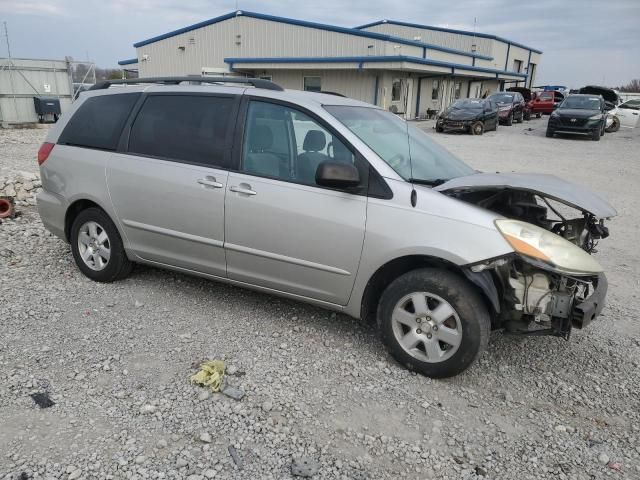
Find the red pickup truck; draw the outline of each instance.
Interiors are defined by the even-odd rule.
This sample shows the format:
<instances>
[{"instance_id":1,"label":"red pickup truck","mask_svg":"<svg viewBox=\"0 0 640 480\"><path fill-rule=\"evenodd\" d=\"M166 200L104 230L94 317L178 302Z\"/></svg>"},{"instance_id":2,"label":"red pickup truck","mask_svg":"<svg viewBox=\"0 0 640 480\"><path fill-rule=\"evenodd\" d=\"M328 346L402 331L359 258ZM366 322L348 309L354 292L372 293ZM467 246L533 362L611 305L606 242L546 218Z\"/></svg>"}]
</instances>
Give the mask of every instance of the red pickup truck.
<instances>
[{"instance_id":1,"label":"red pickup truck","mask_svg":"<svg viewBox=\"0 0 640 480\"><path fill-rule=\"evenodd\" d=\"M564 94L558 91L545 91L537 93L531 104L531 111L535 114L537 118L540 118L542 114L551 114L556 106L564 100Z\"/></svg>"}]
</instances>

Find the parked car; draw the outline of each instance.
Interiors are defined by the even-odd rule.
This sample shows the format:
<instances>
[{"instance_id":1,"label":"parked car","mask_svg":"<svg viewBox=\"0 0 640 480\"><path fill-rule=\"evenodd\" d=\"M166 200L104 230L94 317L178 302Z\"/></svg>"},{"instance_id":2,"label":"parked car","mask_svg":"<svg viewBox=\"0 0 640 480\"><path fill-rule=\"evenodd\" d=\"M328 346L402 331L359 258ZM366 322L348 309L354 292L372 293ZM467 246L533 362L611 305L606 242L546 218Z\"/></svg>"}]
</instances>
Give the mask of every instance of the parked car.
<instances>
[{"instance_id":1,"label":"parked car","mask_svg":"<svg viewBox=\"0 0 640 480\"><path fill-rule=\"evenodd\" d=\"M524 119L525 102L523 96L517 92L497 92L487 97L488 100L498 106L499 121L508 126L512 125L514 121L521 123Z\"/></svg>"},{"instance_id":2,"label":"parked car","mask_svg":"<svg viewBox=\"0 0 640 480\"><path fill-rule=\"evenodd\" d=\"M598 239L608 236L604 221L617 213L604 199L582 187L550 175L480 173L456 158L423 132L391 113L369 104L334 95L285 90L266 80L223 77L174 78L103 82L81 96L50 131L38 154L43 189L37 198L40 217L48 230L71 244L72 255L80 271L95 282L111 282L129 276L135 263L149 264L286 297L377 322L383 343L401 364L431 377L448 377L465 370L487 345L491 328L506 328L517 334L549 334L568 339L572 328L583 328L598 316L604 305L607 283L602 267L591 254ZM565 204L576 214L547 215L548 199ZM108 88L126 82L128 88Z\"/></svg>"},{"instance_id":3,"label":"parked car","mask_svg":"<svg viewBox=\"0 0 640 480\"><path fill-rule=\"evenodd\" d=\"M607 113L604 100L601 96L582 94L569 94L554 112L550 115L546 133L546 137L552 137L557 133L587 135L591 136L593 140L598 141L605 132L605 128Z\"/></svg>"},{"instance_id":4,"label":"parked car","mask_svg":"<svg viewBox=\"0 0 640 480\"><path fill-rule=\"evenodd\" d=\"M437 119L435 129L439 132L449 131L466 132L476 135L481 135L487 130L497 130L498 120L498 107L487 100L481 99L462 99L455 102L446 109Z\"/></svg>"},{"instance_id":5,"label":"parked car","mask_svg":"<svg viewBox=\"0 0 640 480\"><path fill-rule=\"evenodd\" d=\"M611 119L611 122L608 121L606 131L609 132L615 132L621 128L635 128L638 124L640 117L640 99L633 100L630 100L619 105L608 112L608 120Z\"/></svg>"},{"instance_id":6,"label":"parked car","mask_svg":"<svg viewBox=\"0 0 640 480\"><path fill-rule=\"evenodd\" d=\"M511 87L506 90L508 92L516 92L520 93L523 97L525 102L524 111L524 120L530 120L532 115L533 107L533 102L536 97L536 93L525 87Z\"/></svg>"},{"instance_id":7,"label":"parked car","mask_svg":"<svg viewBox=\"0 0 640 480\"><path fill-rule=\"evenodd\" d=\"M541 92L537 92L536 96L532 103L531 108L532 113L535 114L536 118L540 118L544 114L551 114L558 105L564 100L565 96L562 92L556 91L545 91Z\"/></svg>"}]
</instances>

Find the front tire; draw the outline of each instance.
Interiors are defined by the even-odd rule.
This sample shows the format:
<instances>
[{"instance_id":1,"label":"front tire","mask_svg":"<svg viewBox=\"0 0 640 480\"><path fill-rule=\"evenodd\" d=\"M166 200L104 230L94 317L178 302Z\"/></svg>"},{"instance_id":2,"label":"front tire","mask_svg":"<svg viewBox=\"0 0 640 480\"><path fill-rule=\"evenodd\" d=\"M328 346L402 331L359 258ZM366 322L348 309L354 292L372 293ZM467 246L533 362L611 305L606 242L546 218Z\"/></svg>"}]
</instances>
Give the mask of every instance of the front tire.
<instances>
[{"instance_id":1,"label":"front tire","mask_svg":"<svg viewBox=\"0 0 640 480\"><path fill-rule=\"evenodd\" d=\"M470 131L472 135L482 135L484 132L484 123L479 121L474 123L470 126Z\"/></svg>"},{"instance_id":2,"label":"front tire","mask_svg":"<svg viewBox=\"0 0 640 480\"><path fill-rule=\"evenodd\" d=\"M595 141L600 141L601 135L601 128L597 128L597 129L593 131L592 136L592 140Z\"/></svg>"},{"instance_id":3,"label":"front tire","mask_svg":"<svg viewBox=\"0 0 640 480\"><path fill-rule=\"evenodd\" d=\"M98 208L89 208L80 212L72 224L70 235L70 240L73 256L77 266L83 274L92 280L99 282L112 282L126 277L132 272L133 264L128 258L124 249L122 240L113 222L105 212Z\"/></svg>"},{"instance_id":4,"label":"front tire","mask_svg":"<svg viewBox=\"0 0 640 480\"><path fill-rule=\"evenodd\" d=\"M613 116L613 121L610 127L609 127L604 130L608 133L610 133L617 132L620 128L620 122L618 118L619 117Z\"/></svg>"},{"instance_id":5,"label":"front tire","mask_svg":"<svg viewBox=\"0 0 640 480\"><path fill-rule=\"evenodd\" d=\"M552 138L554 135L554 131L552 129L548 128L547 127L546 133L546 137L548 138Z\"/></svg>"},{"instance_id":6,"label":"front tire","mask_svg":"<svg viewBox=\"0 0 640 480\"><path fill-rule=\"evenodd\" d=\"M490 333L490 317L486 306L477 291L471 287L467 281L452 272L433 268L424 268L408 272L394 280L383 293L378 309L378 324L382 341L395 359L409 369L433 378L443 378L457 375L469 367L487 346Z\"/></svg>"},{"instance_id":7,"label":"front tire","mask_svg":"<svg viewBox=\"0 0 640 480\"><path fill-rule=\"evenodd\" d=\"M513 113L510 113L505 122L505 125L508 126L512 126L514 118Z\"/></svg>"}]
</instances>

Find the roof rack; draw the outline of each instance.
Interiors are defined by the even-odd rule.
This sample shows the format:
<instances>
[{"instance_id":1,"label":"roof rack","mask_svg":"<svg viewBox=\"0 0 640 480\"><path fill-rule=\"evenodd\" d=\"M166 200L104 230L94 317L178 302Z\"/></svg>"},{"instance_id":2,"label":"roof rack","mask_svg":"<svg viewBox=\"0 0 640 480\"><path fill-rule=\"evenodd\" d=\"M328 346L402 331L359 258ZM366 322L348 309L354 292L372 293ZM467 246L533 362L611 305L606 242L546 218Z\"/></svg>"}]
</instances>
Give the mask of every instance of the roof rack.
<instances>
[{"instance_id":1,"label":"roof rack","mask_svg":"<svg viewBox=\"0 0 640 480\"><path fill-rule=\"evenodd\" d=\"M256 88L279 91L284 91L282 87L268 80L255 78L233 77L218 77L196 76L178 76L174 77L158 77L142 78L122 80L110 80L99 82L92 86L89 90L97 90L106 89L113 85L150 84L177 85L184 82L203 83L235 83L251 85Z\"/></svg>"}]
</instances>

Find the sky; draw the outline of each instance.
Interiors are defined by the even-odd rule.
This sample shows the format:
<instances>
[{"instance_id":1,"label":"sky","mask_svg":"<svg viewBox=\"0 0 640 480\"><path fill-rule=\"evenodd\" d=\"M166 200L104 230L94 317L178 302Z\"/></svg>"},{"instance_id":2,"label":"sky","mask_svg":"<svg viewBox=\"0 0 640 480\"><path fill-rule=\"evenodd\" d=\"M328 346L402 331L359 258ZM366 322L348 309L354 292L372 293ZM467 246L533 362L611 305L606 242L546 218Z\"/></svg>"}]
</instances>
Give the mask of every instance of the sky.
<instances>
[{"instance_id":1,"label":"sky","mask_svg":"<svg viewBox=\"0 0 640 480\"><path fill-rule=\"evenodd\" d=\"M601 84L615 87L640 77L640 0L537 0L527 3L511 0L459 0L448 2L425 0L326 0L309 2L304 0L36 0L0 0L0 21L7 21L11 52L14 57L63 59L66 55L78 60L90 59L101 67L117 67L117 60L135 57L133 43L238 9L350 27L381 19L390 19L473 31L475 17L478 32L494 34L544 51L536 84L556 84L578 87L588 84ZM6 56L7 50L4 38L0 38L0 57Z\"/></svg>"}]
</instances>

